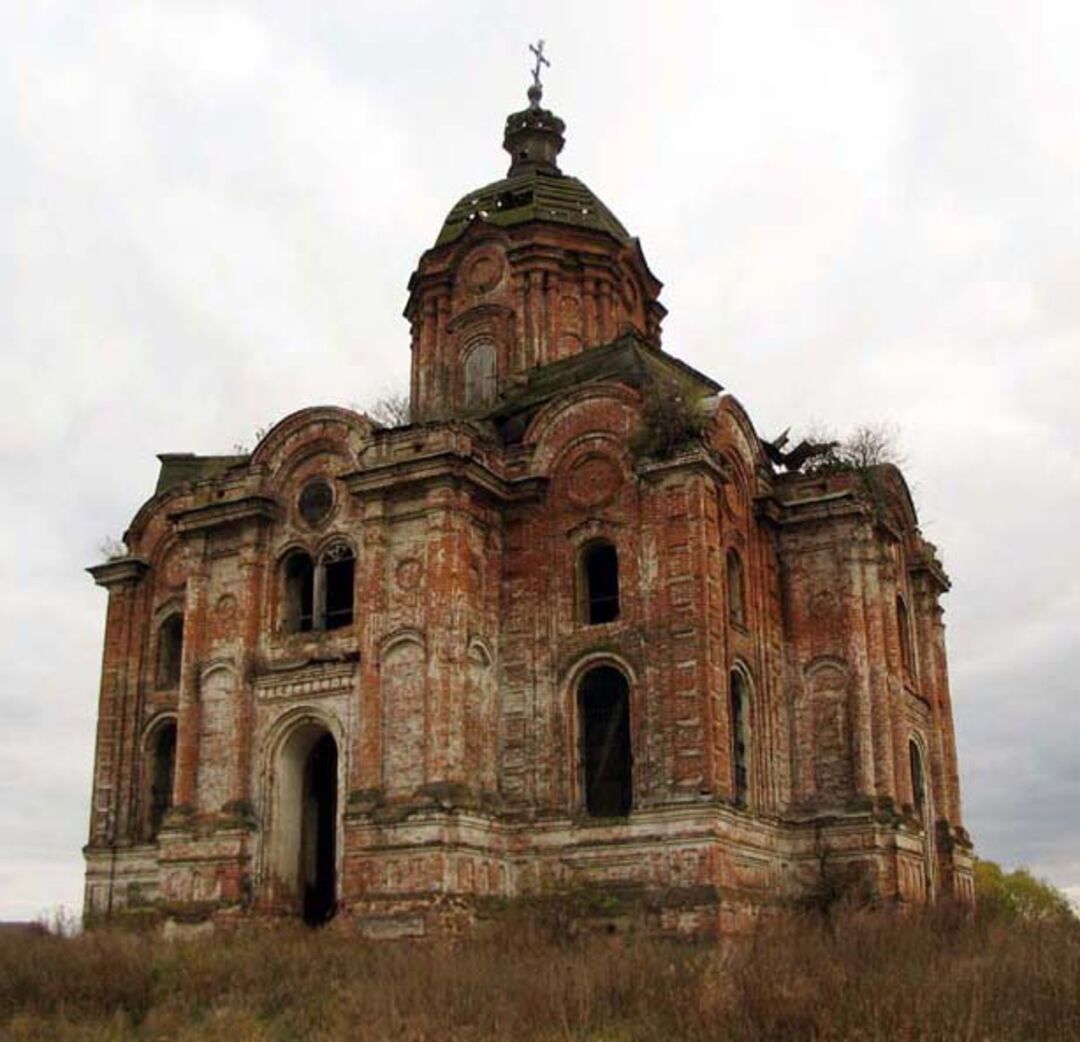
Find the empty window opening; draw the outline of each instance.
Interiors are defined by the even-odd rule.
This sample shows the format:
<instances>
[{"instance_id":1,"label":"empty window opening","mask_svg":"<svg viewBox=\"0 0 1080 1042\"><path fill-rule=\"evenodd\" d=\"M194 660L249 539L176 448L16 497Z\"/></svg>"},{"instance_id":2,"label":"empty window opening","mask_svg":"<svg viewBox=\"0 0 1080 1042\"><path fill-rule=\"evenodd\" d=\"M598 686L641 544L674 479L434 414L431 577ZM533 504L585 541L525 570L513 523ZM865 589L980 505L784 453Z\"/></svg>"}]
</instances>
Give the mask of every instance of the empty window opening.
<instances>
[{"instance_id":1,"label":"empty window opening","mask_svg":"<svg viewBox=\"0 0 1080 1042\"><path fill-rule=\"evenodd\" d=\"M160 627L158 637L157 672L157 687L162 688L174 688L179 684L181 669L183 638L183 614L175 613L164 620Z\"/></svg>"},{"instance_id":2,"label":"empty window opening","mask_svg":"<svg viewBox=\"0 0 1080 1042\"><path fill-rule=\"evenodd\" d=\"M176 724L171 720L159 726L149 745L150 757L150 784L148 826L149 839L155 840L165 816L172 807L176 757Z\"/></svg>"},{"instance_id":3,"label":"empty window opening","mask_svg":"<svg viewBox=\"0 0 1080 1042\"><path fill-rule=\"evenodd\" d=\"M902 667L909 676L914 676L914 655L910 623L907 608L903 600L898 596L896 604Z\"/></svg>"},{"instance_id":4,"label":"empty window opening","mask_svg":"<svg viewBox=\"0 0 1080 1042\"><path fill-rule=\"evenodd\" d=\"M355 553L349 545L339 540L323 552L316 563L305 551L295 551L286 558L283 567L284 582L282 616L282 627L287 633L332 630L350 626L354 618Z\"/></svg>"},{"instance_id":5,"label":"empty window opening","mask_svg":"<svg viewBox=\"0 0 1080 1042\"><path fill-rule=\"evenodd\" d=\"M746 614L744 580L744 573L740 555L736 550L732 549L727 552L727 577L728 585L729 617L731 622L744 627L746 623Z\"/></svg>"},{"instance_id":6,"label":"empty window opening","mask_svg":"<svg viewBox=\"0 0 1080 1042\"><path fill-rule=\"evenodd\" d=\"M284 566L285 591L284 618L284 628L290 632L306 632L314 629L314 565L310 556L302 551L296 551L287 557Z\"/></svg>"},{"instance_id":7,"label":"empty window opening","mask_svg":"<svg viewBox=\"0 0 1080 1042\"><path fill-rule=\"evenodd\" d=\"M524 207L531 206L533 202L533 193L530 189L518 192L507 190L497 198L496 207L505 210L510 210ZM525 153L522 153L521 158L526 158Z\"/></svg>"},{"instance_id":8,"label":"empty window opening","mask_svg":"<svg viewBox=\"0 0 1080 1042\"><path fill-rule=\"evenodd\" d=\"M913 740L909 742L909 751L911 775L913 805L917 818L925 823L926 801L926 787L921 750L916 742Z\"/></svg>"},{"instance_id":9,"label":"empty window opening","mask_svg":"<svg viewBox=\"0 0 1080 1042\"><path fill-rule=\"evenodd\" d=\"M628 815L632 806L632 762L628 684L622 673L612 667L602 666L590 670L583 678L579 687L579 716L581 723L581 740L585 805L588 814L595 817L615 817Z\"/></svg>"},{"instance_id":10,"label":"empty window opening","mask_svg":"<svg viewBox=\"0 0 1080 1042\"><path fill-rule=\"evenodd\" d=\"M740 671L732 671L730 683L732 759L733 775L733 794L736 805L746 806L749 787L749 727L748 722L749 708L745 681Z\"/></svg>"},{"instance_id":11,"label":"empty window opening","mask_svg":"<svg viewBox=\"0 0 1080 1042\"><path fill-rule=\"evenodd\" d=\"M608 542L598 541L588 545L582 553L580 570L584 596L582 610L584 621L590 625L615 621L619 615L619 588L618 557L616 548Z\"/></svg>"},{"instance_id":12,"label":"empty window opening","mask_svg":"<svg viewBox=\"0 0 1080 1042\"><path fill-rule=\"evenodd\" d=\"M477 408L490 404L495 400L497 391L496 376L496 355L494 343L488 341L481 341L473 346L466 356L464 365L465 399L464 403L466 408Z\"/></svg>"},{"instance_id":13,"label":"empty window opening","mask_svg":"<svg viewBox=\"0 0 1080 1042\"><path fill-rule=\"evenodd\" d=\"M353 551L345 544L338 543L331 547L322 557L324 600L323 626L327 631L351 625L353 620L353 608L355 561Z\"/></svg>"},{"instance_id":14,"label":"empty window opening","mask_svg":"<svg viewBox=\"0 0 1080 1042\"><path fill-rule=\"evenodd\" d=\"M314 744L307 756L303 772L299 876L301 884L303 919L310 925L321 925L333 916L336 906L336 857L338 752L335 741L329 733L325 733Z\"/></svg>"}]
</instances>

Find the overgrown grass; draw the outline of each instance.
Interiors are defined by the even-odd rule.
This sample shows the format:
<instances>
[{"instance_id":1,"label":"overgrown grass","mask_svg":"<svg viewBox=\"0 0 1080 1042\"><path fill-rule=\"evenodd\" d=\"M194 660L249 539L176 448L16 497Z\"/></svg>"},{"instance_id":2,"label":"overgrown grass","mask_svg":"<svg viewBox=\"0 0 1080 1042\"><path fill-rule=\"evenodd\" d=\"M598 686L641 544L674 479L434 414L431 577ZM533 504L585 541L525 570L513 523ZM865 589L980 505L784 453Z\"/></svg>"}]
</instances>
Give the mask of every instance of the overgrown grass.
<instances>
[{"instance_id":1,"label":"overgrown grass","mask_svg":"<svg viewBox=\"0 0 1080 1042\"><path fill-rule=\"evenodd\" d=\"M971 924L947 914L905 917L854 912L824 925L813 919L792 919L719 944L693 945L640 937L584 937L563 944L521 925L501 934L451 942L366 943L344 929L251 928L183 942L101 931L75 937L0 937L0 1038L7 1040L225 1040L231 1042L262 1040L476 1040L634 1042L666 1040L988 1040L1080 1039L1080 926L1073 924Z\"/></svg>"}]
</instances>

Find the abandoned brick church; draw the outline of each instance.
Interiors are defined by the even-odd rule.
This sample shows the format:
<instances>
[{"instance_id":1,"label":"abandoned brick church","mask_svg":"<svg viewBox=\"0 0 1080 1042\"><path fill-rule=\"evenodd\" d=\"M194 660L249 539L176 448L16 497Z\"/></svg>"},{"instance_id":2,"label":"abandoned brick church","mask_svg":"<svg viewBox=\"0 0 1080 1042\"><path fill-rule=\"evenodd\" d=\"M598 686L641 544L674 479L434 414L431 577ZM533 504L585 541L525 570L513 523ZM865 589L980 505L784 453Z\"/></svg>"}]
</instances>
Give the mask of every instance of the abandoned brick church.
<instances>
[{"instance_id":1,"label":"abandoned brick church","mask_svg":"<svg viewBox=\"0 0 1080 1042\"><path fill-rule=\"evenodd\" d=\"M162 455L158 486L126 531L126 554L89 569L109 592L87 862L86 913L94 920L145 909L178 923L261 913L348 919L370 936L432 933L481 913L487 902L595 887L622 895L659 930L717 931L841 881L883 901L972 900L972 850L962 822L940 599L949 582L919 528L905 481L895 467L817 466L760 439L743 408L714 381L662 351L660 287L637 241L582 182L559 171L564 126L532 87L529 106L506 120L507 176L456 203L411 278L405 314L411 327L411 422L389 427L343 407L307 407L279 421L247 456Z\"/></svg>"}]
</instances>

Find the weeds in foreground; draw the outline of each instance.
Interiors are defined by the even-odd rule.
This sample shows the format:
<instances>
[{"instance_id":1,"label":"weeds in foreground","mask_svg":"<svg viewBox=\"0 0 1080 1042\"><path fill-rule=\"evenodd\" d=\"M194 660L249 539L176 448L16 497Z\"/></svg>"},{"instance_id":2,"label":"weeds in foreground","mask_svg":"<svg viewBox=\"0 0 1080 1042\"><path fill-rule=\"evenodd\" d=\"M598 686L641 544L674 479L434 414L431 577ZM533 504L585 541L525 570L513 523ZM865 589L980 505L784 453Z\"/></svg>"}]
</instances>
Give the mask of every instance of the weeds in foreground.
<instances>
[{"instance_id":1,"label":"weeds in foreground","mask_svg":"<svg viewBox=\"0 0 1080 1042\"><path fill-rule=\"evenodd\" d=\"M33 1040L156 1040L249 1042L341 1039L475 1042L513 1039L517 1042L655 1042L668 1039L791 1042L798 1040L1048 1040L1080 1038L1080 926L1073 923L1012 925L971 923L939 914L896 916L880 913L843 915L826 929L810 918L768 924L745 936L694 946L638 936L585 937L561 943L526 928L456 941L373 943L362 941L342 926L321 930L253 927L182 942L102 931L71 937L0 937L0 1038L17 1042Z\"/></svg>"}]
</instances>

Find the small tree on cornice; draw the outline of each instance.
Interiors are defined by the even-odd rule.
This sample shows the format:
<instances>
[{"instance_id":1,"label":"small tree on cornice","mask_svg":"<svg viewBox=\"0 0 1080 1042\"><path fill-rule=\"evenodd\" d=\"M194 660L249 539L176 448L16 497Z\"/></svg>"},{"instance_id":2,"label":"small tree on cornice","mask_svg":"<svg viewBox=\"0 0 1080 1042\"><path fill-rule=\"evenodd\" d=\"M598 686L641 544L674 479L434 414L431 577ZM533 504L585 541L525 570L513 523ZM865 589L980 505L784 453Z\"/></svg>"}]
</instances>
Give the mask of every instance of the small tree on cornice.
<instances>
[{"instance_id":1,"label":"small tree on cornice","mask_svg":"<svg viewBox=\"0 0 1080 1042\"><path fill-rule=\"evenodd\" d=\"M669 377L653 379L643 390L643 403L641 424L631 437L630 448L635 456L668 459L680 448L688 443L702 439L707 431L709 418L701 403L701 398L688 383Z\"/></svg>"}]
</instances>

